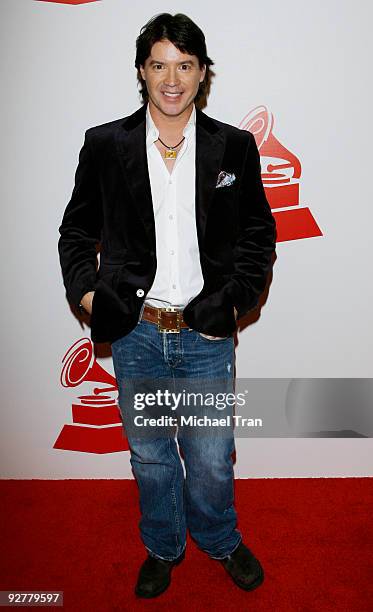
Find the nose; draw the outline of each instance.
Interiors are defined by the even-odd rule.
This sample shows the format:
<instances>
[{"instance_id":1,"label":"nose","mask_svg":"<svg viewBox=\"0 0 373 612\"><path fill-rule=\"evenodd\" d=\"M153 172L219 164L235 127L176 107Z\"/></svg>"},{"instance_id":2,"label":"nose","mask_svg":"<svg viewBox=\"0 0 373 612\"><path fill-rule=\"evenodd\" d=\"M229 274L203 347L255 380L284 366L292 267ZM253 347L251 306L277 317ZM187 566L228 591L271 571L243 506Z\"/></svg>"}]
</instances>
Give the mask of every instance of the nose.
<instances>
[{"instance_id":1,"label":"nose","mask_svg":"<svg viewBox=\"0 0 373 612\"><path fill-rule=\"evenodd\" d=\"M177 85L179 83L179 79L176 67L169 67L167 73L166 72L165 84L168 86L173 87Z\"/></svg>"}]
</instances>

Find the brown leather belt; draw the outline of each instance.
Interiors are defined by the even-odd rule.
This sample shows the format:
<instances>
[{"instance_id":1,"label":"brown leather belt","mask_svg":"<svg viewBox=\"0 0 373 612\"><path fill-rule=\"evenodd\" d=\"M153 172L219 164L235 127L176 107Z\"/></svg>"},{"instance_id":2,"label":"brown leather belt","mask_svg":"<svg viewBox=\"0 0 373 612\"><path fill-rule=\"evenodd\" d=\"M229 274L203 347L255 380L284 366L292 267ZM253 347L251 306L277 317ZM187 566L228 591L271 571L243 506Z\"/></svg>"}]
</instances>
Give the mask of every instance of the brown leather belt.
<instances>
[{"instance_id":1,"label":"brown leather belt","mask_svg":"<svg viewBox=\"0 0 373 612\"><path fill-rule=\"evenodd\" d=\"M187 328L191 329L187 323L183 319L183 311L175 307L167 307L159 308L144 304L144 307L142 315L142 319L153 323L158 326L158 331L169 333L180 333L180 328Z\"/></svg>"}]
</instances>

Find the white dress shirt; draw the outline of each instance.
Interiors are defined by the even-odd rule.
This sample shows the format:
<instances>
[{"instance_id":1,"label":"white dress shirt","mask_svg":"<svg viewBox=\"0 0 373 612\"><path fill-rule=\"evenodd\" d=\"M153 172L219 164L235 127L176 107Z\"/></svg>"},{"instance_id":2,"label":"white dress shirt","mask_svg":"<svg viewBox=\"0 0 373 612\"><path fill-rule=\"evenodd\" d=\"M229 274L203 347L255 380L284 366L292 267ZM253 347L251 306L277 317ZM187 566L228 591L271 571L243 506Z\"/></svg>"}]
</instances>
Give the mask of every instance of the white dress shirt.
<instances>
[{"instance_id":1,"label":"white dress shirt","mask_svg":"<svg viewBox=\"0 0 373 612\"><path fill-rule=\"evenodd\" d=\"M155 222L157 267L154 281L145 298L145 303L156 307L173 306L182 308L201 291L204 283L200 263L195 214L195 153L196 149L195 134L196 109L195 105L183 133L185 139L178 153L171 174L155 144L159 136L159 132L151 116L148 105L146 113L146 146Z\"/></svg>"}]
</instances>

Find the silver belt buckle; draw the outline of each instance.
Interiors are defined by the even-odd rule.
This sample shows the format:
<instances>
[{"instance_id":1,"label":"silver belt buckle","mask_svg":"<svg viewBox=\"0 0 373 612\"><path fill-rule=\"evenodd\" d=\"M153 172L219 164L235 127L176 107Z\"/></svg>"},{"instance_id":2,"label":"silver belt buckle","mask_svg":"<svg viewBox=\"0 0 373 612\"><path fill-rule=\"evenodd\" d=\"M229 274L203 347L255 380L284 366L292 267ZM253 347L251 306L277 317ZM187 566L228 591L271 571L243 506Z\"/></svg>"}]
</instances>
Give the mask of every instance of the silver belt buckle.
<instances>
[{"instance_id":1,"label":"silver belt buckle","mask_svg":"<svg viewBox=\"0 0 373 612\"><path fill-rule=\"evenodd\" d=\"M158 309L158 319L157 323L158 331L165 333L180 333L180 324L182 316L181 310L175 307L166 307ZM177 312L176 328L163 327L161 320L161 312Z\"/></svg>"}]
</instances>

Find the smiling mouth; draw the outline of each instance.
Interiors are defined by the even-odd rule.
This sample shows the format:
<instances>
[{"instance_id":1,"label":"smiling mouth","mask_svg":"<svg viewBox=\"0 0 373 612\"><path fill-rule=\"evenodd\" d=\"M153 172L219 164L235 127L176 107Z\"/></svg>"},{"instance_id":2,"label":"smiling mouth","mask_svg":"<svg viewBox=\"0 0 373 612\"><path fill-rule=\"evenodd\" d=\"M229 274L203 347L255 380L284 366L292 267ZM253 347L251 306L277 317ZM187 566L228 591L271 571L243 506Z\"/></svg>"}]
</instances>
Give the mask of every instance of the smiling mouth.
<instances>
[{"instance_id":1,"label":"smiling mouth","mask_svg":"<svg viewBox=\"0 0 373 612\"><path fill-rule=\"evenodd\" d=\"M182 95L183 92L162 92L162 94L169 98L176 98Z\"/></svg>"}]
</instances>

